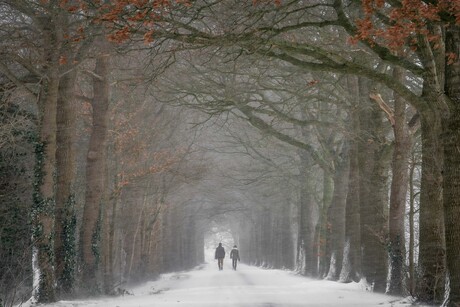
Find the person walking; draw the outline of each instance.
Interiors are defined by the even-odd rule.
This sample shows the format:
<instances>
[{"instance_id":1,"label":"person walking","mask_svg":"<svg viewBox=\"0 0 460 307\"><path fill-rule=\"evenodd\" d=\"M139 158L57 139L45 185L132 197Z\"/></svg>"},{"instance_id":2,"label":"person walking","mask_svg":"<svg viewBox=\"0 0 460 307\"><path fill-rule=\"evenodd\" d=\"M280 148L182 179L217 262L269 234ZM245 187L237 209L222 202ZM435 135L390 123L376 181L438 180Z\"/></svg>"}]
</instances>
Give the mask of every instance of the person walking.
<instances>
[{"instance_id":1,"label":"person walking","mask_svg":"<svg viewBox=\"0 0 460 307\"><path fill-rule=\"evenodd\" d=\"M218 244L220 245L216 248L215 255L215 259L219 260L218 261L218 264L219 270L223 270L223 260L225 257L225 250L221 243Z\"/></svg>"},{"instance_id":2,"label":"person walking","mask_svg":"<svg viewBox=\"0 0 460 307\"><path fill-rule=\"evenodd\" d=\"M234 245L234 246L230 253L230 257L232 260L232 265L234 270L236 270L237 265L237 261L240 261L239 250L238 250L236 245Z\"/></svg>"}]
</instances>

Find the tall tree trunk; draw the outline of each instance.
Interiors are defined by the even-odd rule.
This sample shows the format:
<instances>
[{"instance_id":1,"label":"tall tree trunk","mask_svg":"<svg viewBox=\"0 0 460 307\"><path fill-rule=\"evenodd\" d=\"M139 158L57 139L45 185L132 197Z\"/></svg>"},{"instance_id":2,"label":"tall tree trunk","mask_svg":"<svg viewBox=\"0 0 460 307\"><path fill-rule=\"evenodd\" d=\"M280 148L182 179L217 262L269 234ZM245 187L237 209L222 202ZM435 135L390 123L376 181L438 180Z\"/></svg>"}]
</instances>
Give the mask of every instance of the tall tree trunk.
<instances>
[{"instance_id":1,"label":"tall tree trunk","mask_svg":"<svg viewBox=\"0 0 460 307\"><path fill-rule=\"evenodd\" d=\"M54 264L54 250L53 246L55 195L54 191L55 183L54 177L55 169L56 137L56 117L58 81L55 77L51 77L44 89L42 104L42 114L40 132L40 140L36 147L36 189L34 192L34 223L33 238L38 250L38 266L40 270L40 278L37 301L42 302L52 302L56 300L54 285L55 281Z\"/></svg>"},{"instance_id":2,"label":"tall tree trunk","mask_svg":"<svg viewBox=\"0 0 460 307\"><path fill-rule=\"evenodd\" d=\"M117 211L119 206L121 194L121 189L118 188L117 163L116 160L111 167L107 166L107 178L114 178L113 185L111 188L107 183L106 190L112 189L111 193L107 197L107 202L103 212L103 239L102 246L103 252L102 265L103 283L104 287L103 289L104 293L109 295L113 293L115 282L116 269L115 264L117 257L120 254L115 250L116 242L116 233ZM109 146L107 152L108 161L115 156L110 154L113 147ZM109 173L110 169L113 173Z\"/></svg>"},{"instance_id":3,"label":"tall tree trunk","mask_svg":"<svg viewBox=\"0 0 460 307\"><path fill-rule=\"evenodd\" d=\"M43 84L41 91L39 104L40 114L40 133L36 148L36 169L35 174L34 209L33 224L34 222L33 239L38 251L38 266L40 270L40 277L39 286L37 292L37 300L42 303L56 301L56 296L54 287L55 283L54 260L54 221L55 199L55 174L56 152L56 125L57 106L59 87L59 59L60 37L55 25L51 22L51 18L47 18L42 21L45 51L45 56L47 77Z\"/></svg>"},{"instance_id":4,"label":"tall tree trunk","mask_svg":"<svg viewBox=\"0 0 460 307\"><path fill-rule=\"evenodd\" d=\"M134 233L131 241L132 245L130 249L130 254L129 252L130 257L128 266L127 279L129 282L132 278L133 265L135 268L135 274L140 273L139 268L140 270L141 263L135 263L135 256L137 252L138 256L142 255L142 247L138 246L142 243L142 238L139 234L143 232L145 222L145 218L147 207L148 198L146 193L144 193L140 210L134 210L139 213L136 224L132 226L134 226ZM141 257L137 257L136 259L143 258ZM149 187L149 184L146 186Z\"/></svg>"},{"instance_id":5,"label":"tall tree trunk","mask_svg":"<svg viewBox=\"0 0 460 307\"><path fill-rule=\"evenodd\" d=\"M361 227L360 231L361 243L361 250L362 274L364 278L368 278L372 269L371 256L371 246L369 246L369 242L372 238L370 235L369 225L373 225L372 219L373 211L369 204L370 202L370 184L369 179L374 168L373 152L374 150L371 145L375 143L371 140L371 136L366 134L370 127L369 112L362 108L359 109L363 110L359 114L361 131L360 129L359 156L358 155L359 164L359 187L360 215ZM361 93L369 89L363 86L363 80L360 78L360 96L366 96ZM361 103L365 99L361 98Z\"/></svg>"},{"instance_id":6,"label":"tall tree trunk","mask_svg":"<svg viewBox=\"0 0 460 307\"><path fill-rule=\"evenodd\" d=\"M414 174L416 167L416 158L414 154L412 154L412 160L410 165L409 176L409 231L409 242L408 246L409 250L408 255L409 271L409 275L408 286L410 294L415 297L416 282L417 280L415 266L415 204L416 194L414 190Z\"/></svg>"},{"instance_id":7,"label":"tall tree trunk","mask_svg":"<svg viewBox=\"0 0 460 307\"><path fill-rule=\"evenodd\" d=\"M308 173L312 160L307 152L299 150L300 162L301 181L298 215L299 220L298 224L297 259L301 273L307 276L317 276L318 272L317 267L317 256L315 252L315 231L318 220L318 211L317 206L313 198L313 193L311 192Z\"/></svg>"},{"instance_id":8,"label":"tall tree trunk","mask_svg":"<svg viewBox=\"0 0 460 307\"><path fill-rule=\"evenodd\" d=\"M385 145L384 136L386 133L377 128L377 136L376 142L379 143L378 149L374 154L374 168L372 172L370 184L371 184L369 199L370 203L367 204L372 212L368 217L371 222L367 227L370 237L368 243L369 248L368 252L371 259L368 260L371 266L367 280L375 285L373 288L375 292L385 293L387 284L387 273L388 267L387 263L388 255L386 247L388 233L388 214L387 209L389 201L388 198L389 191L388 190L389 170L391 158L391 146ZM381 111L379 115L378 118L382 115Z\"/></svg>"},{"instance_id":9,"label":"tall tree trunk","mask_svg":"<svg viewBox=\"0 0 460 307\"><path fill-rule=\"evenodd\" d=\"M387 205L385 195L387 178L385 173L388 169L389 163L386 159L384 137L385 133L382 129L382 112L375 107L373 102L369 108L365 105L370 103L368 95L370 87L367 80L359 78L360 93L362 106L360 115L361 139L359 146L360 186L360 216L361 220L362 270L363 275L370 284L374 286L374 291L384 292L386 287L386 262L385 238L386 234L384 233L386 220L384 209Z\"/></svg>"},{"instance_id":10,"label":"tall tree trunk","mask_svg":"<svg viewBox=\"0 0 460 307\"><path fill-rule=\"evenodd\" d=\"M286 202L285 206L280 206L278 213L281 215L280 222L280 227L281 229L279 237L279 249L278 254L280 261L279 268L283 268L291 270L294 268L294 248L292 234L294 230L291 226L292 216L291 210L291 206L290 202ZM285 198L289 198L288 196Z\"/></svg>"},{"instance_id":11,"label":"tall tree trunk","mask_svg":"<svg viewBox=\"0 0 460 307\"><path fill-rule=\"evenodd\" d=\"M351 129L353 137L350 141L350 148L349 157L350 163L349 168L348 191L346 199L345 242L342 268L340 278L340 282L358 282L360 278L361 268L361 257L360 222L359 198L360 194L359 185L359 160L358 137L360 129L359 122L359 117L356 111L350 112L351 124ZM348 77L349 87L354 93L359 93L358 81L356 77Z\"/></svg>"},{"instance_id":12,"label":"tall tree trunk","mask_svg":"<svg viewBox=\"0 0 460 307\"><path fill-rule=\"evenodd\" d=\"M438 130L440 125L439 120L427 120L422 115L422 174L420 208L420 251L419 262L421 274L421 278L419 284L418 296L421 301L426 302L441 303L444 293L444 284L445 266L444 261L445 255L443 227L444 223L441 208L442 202L441 187L442 177L441 170L442 158L437 145L439 133L434 133L434 130Z\"/></svg>"},{"instance_id":13,"label":"tall tree trunk","mask_svg":"<svg viewBox=\"0 0 460 307\"><path fill-rule=\"evenodd\" d=\"M107 54L102 54L97 57L93 80L93 90L92 111L93 119L92 128L87 156L86 173L86 191L80 240L81 244L82 278L82 285L90 293L97 293L101 291L98 287L96 275L101 254L100 242L102 222L102 213L105 203L106 173L106 154L107 156L106 142L108 115L109 93L109 58Z\"/></svg>"},{"instance_id":14,"label":"tall tree trunk","mask_svg":"<svg viewBox=\"0 0 460 307\"><path fill-rule=\"evenodd\" d=\"M446 58L444 42L442 40L444 30L439 26L432 27L439 35L439 40L431 44L421 39L421 47L418 51L420 59L425 70L422 93L421 98L426 101L426 105L418 110L421 117L422 163L421 188L420 200L419 229L420 242L419 247L419 276L417 294L419 301L431 304L440 304L443 300L445 291L445 256L444 221L442 190L444 159L441 139L442 127L442 119L441 115L447 111L444 93L445 75L445 64Z\"/></svg>"},{"instance_id":15,"label":"tall tree trunk","mask_svg":"<svg viewBox=\"0 0 460 307\"><path fill-rule=\"evenodd\" d=\"M406 103L399 95L395 94L394 101L394 127L393 127L395 142L392 161L392 175L390 199L389 224L389 243L390 277L388 294L401 296L403 293L403 288L404 268L406 251L405 248L405 230L404 223L405 217L406 199L409 175L408 171L408 167L411 143L408 126L406 122ZM395 68L393 75L396 80L403 80L403 74L401 68Z\"/></svg>"},{"instance_id":16,"label":"tall tree trunk","mask_svg":"<svg viewBox=\"0 0 460 307\"><path fill-rule=\"evenodd\" d=\"M329 268L330 261L330 257L328 248L330 236L330 227L328 227L327 214L330 205L332 200L334 188L334 184L332 175L324 170L323 173L323 196L322 205L320 211L319 221L317 224L315 235L316 235L315 242L317 244L318 262L318 276L322 278L326 277L327 271Z\"/></svg>"},{"instance_id":17,"label":"tall tree trunk","mask_svg":"<svg viewBox=\"0 0 460 307\"><path fill-rule=\"evenodd\" d=\"M114 269L114 260L115 256L114 252L115 236L115 227L116 211L118 200L118 198L115 199L110 196L103 211L103 233L102 252L103 256L102 260L103 270L102 268L103 280L103 292L108 295L113 294L115 274Z\"/></svg>"},{"instance_id":18,"label":"tall tree trunk","mask_svg":"<svg viewBox=\"0 0 460 307\"><path fill-rule=\"evenodd\" d=\"M163 251L162 256L162 260L161 264L162 272L170 270L171 264L170 266L171 259L170 255L171 247L172 227L170 227L171 223L171 213L172 209L170 205L167 210L166 209L162 221L162 229L161 233L162 235L161 239L162 251ZM255 232L251 232L252 234Z\"/></svg>"},{"instance_id":19,"label":"tall tree trunk","mask_svg":"<svg viewBox=\"0 0 460 307\"><path fill-rule=\"evenodd\" d=\"M73 98L74 87L76 76L76 71L71 71L61 78L59 89L59 96L57 114L57 141L58 147L56 153L57 175L56 198L55 223L55 254L56 258L55 262L57 286L57 290L62 294L67 294L71 292L73 287L75 276L76 253L75 232L76 224L74 183L76 174L75 151L76 125L76 115L75 102Z\"/></svg>"},{"instance_id":20,"label":"tall tree trunk","mask_svg":"<svg viewBox=\"0 0 460 307\"><path fill-rule=\"evenodd\" d=\"M336 170L334 176L334 189L332 203L329 209L330 211L330 217L328 225L331 231L331 236L330 240L331 244L331 252L330 256L331 258L329 270L327 277L330 280L335 280L339 279L340 273L342 268L343 256L343 252L345 244L345 232L346 202L348 190L349 155L349 146L347 142L345 142L338 159L339 160L336 164Z\"/></svg>"},{"instance_id":21,"label":"tall tree trunk","mask_svg":"<svg viewBox=\"0 0 460 307\"><path fill-rule=\"evenodd\" d=\"M360 231L359 190L359 178L358 153L356 144L351 144L352 149L350 151L350 166L348 191L346 199L345 237L345 243L343 253L343 262L340 277L340 282L358 282L360 278L361 266L361 261L360 252L361 254Z\"/></svg>"},{"instance_id":22,"label":"tall tree trunk","mask_svg":"<svg viewBox=\"0 0 460 307\"><path fill-rule=\"evenodd\" d=\"M115 229L117 218L117 213L120 201L122 190L119 184L119 162L114 154L117 149L114 145L109 144L107 148L107 156L109 161L112 161L112 165L107 165L107 178L113 178L112 186L107 185L107 189L113 188L108 197L107 204L104 209L103 224L103 274L104 294L111 294L116 286L114 286L115 280L115 259L117 254L114 249L116 240L115 239Z\"/></svg>"},{"instance_id":23,"label":"tall tree trunk","mask_svg":"<svg viewBox=\"0 0 460 307\"><path fill-rule=\"evenodd\" d=\"M445 274L445 253L444 230L444 220L442 208L442 173L443 161L440 140L441 125L440 121L440 117L434 109L430 116L429 112L422 112L421 117L422 141L422 170L420 204L420 227L419 264L420 278L418 282L417 296L420 301L429 303L438 304L442 302L444 296Z\"/></svg>"},{"instance_id":24,"label":"tall tree trunk","mask_svg":"<svg viewBox=\"0 0 460 307\"><path fill-rule=\"evenodd\" d=\"M446 30L446 53L457 55L453 63L447 63L446 68L446 82L445 91L451 101L449 118L444 121L443 132L444 157L443 202L445 221L445 232L447 264L450 291L447 306L460 306L460 209L460 118L460 26L456 25L449 25Z\"/></svg>"}]
</instances>

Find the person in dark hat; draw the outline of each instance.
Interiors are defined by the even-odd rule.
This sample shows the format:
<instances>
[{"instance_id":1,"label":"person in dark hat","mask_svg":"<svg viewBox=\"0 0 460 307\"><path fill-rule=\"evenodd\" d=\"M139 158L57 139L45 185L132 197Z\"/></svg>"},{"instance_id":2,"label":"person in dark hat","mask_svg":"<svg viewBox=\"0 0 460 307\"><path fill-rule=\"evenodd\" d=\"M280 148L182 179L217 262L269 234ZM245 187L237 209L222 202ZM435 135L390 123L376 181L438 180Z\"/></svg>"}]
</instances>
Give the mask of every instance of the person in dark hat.
<instances>
[{"instance_id":1,"label":"person in dark hat","mask_svg":"<svg viewBox=\"0 0 460 307\"><path fill-rule=\"evenodd\" d=\"M219 260L218 261L218 264L219 270L223 270L223 260L225 257L225 250L221 243L218 244L220 245L216 248L215 255L215 259Z\"/></svg>"}]
</instances>

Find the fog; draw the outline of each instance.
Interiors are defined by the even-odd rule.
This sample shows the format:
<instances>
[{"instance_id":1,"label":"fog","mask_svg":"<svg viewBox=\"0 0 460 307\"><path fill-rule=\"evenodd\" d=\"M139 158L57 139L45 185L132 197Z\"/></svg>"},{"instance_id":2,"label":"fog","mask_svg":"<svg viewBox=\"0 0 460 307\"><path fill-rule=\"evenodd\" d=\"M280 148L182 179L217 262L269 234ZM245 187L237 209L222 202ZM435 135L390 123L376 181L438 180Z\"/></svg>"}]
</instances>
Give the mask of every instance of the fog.
<instances>
[{"instance_id":1,"label":"fog","mask_svg":"<svg viewBox=\"0 0 460 307\"><path fill-rule=\"evenodd\" d=\"M218 290L235 297L234 285L241 281L252 290L234 306L282 306L307 304L333 306L342 303L349 306L383 304L423 304L453 306L460 304L459 225L459 173L458 74L458 1L399 1L292 0L102 1L0 0L1 40L0 85L0 307L19 306L23 303L62 306L110 305L137 289L164 293L170 304L184 291L183 303L199 305L199 296L208 294L219 273L212 255L220 242L227 251L226 268ZM230 271L228 254L234 245L240 250L242 274ZM267 279L279 279L275 285L266 284ZM203 282L207 287L188 291ZM140 303L126 299L127 306ZM216 296L205 304L216 304Z\"/></svg>"}]
</instances>

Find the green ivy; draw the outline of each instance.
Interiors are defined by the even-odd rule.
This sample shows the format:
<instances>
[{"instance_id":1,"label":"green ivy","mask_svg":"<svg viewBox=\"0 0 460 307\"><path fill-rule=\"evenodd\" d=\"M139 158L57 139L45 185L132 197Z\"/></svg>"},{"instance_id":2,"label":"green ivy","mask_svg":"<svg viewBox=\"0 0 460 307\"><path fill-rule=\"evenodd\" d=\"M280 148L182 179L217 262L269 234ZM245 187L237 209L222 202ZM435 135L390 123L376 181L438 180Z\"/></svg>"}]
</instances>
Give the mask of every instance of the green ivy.
<instances>
[{"instance_id":1,"label":"green ivy","mask_svg":"<svg viewBox=\"0 0 460 307\"><path fill-rule=\"evenodd\" d=\"M20 118L27 121L31 125L22 126L18 129L14 128L12 132L14 141L0 149L0 188L1 192L0 199L0 269L0 296L6 299L5 301L0 300L0 307L9 306L17 299L18 291L28 291L32 289L32 257L31 244L32 221L31 216L34 172L32 162L35 162L33 156L37 135L36 127L33 116L28 114L11 100L6 104L0 104L0 124L6 123L13 118Z\"/></svg>"},{"instance_id":2,"label":"green ivy","mask_svg":"<svg viewBox=\"0 0 460 307\"><path fill-rule=\"evenodd\" d=\"M74 208L75 206L75 196L71 194L65 205L66 211L67 213L63 222L62 235L63 240L64 262L64 266L63 271L60 282L63 290L68 293L71 292L75 278L75 272L77 252L76 247L76 217Z\"/></svg>"},{"instance_id":3,"label":"green ivy","mask_svg":"<svg viewBox=\"0 0 460 307\"><path fill-rule=\"evenodd\" d=\"M34 177L33 188L34 186L33 196L32 219L34 220L37 216L41 209L41 205L43 202L43 198L41 193L40 188L43 183L44 171L43 173L45 144L35 139L35 164Z\"/></svg>"},{"instance_id":4,"label":"green ivy","mask_svg":"<svg viewBox=\"0 0 460 307\"><path fill-rule=\"evenodd\" d=\"M46 303L55 301L54 295L50 295L50 293L54 293L52 289L48 289L47 287L47 283L45 282L49 277L43 272L41 272L40 276L40 280L39 282L40 284L38 288L39 289L37 295L38 300L42 303Z\"/></svg>"},{"instance_id":5,"label":"green ivy","mask_svg":"<svg viewBox=\"0 0 460 307\"><path fill-rule=\"evenodd\" d=\"M40 215L54 216L55 200L53 197L48 198L44 198L40 189L43 183L45 155L46 144L37 140L35 142L35 164L33 190L33 201L31 213L32 229L32 234L34 239L41 243L38 244L39 258L39 262L45 262L51 265L54 263L54 233L50 233L47 238L43 238L43 226L39 219ZM54 301L54 289L48 289L46 285L50 284L46 282L53 277L47 276L45 272L41 270L39 290L37 294L38 301L43 302L49 302Z\"/></svg>"}]
</instances>

